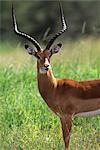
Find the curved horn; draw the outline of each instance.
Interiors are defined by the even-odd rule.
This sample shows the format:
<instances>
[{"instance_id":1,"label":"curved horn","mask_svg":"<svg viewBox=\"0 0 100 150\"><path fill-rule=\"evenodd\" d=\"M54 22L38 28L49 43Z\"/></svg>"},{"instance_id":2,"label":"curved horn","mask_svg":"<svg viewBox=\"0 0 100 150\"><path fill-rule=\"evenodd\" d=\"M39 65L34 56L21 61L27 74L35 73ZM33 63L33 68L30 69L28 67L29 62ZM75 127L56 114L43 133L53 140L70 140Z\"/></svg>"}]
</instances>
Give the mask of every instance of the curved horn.
<instances>
[{"instance_id":1,"label":"curved horn","mask_svg":"<svg viewBox=\"0 0 100 150\"><path fill-rule=\"evenodd\" d=\"M13 7L13 4L12 6L12 15L14 28L14 32L20 36L24 38L25 38L31 42L32 42L32 43L37 49L39 52L41 49L41 48L39 44L35 39L28 35L18 30L18 27L15 15Z\"/></svg>"},{"instance_id":2,"label":"curved horn","mask_svg":"<svg viewBox=\"0 0 100 150\"><path fill-rule=\"evenodd\" d=\"M59 32L54 35L54 37L52 37L52 38L49 42L46 47L47 50L49 50L49 49L53 43L56 39L58 37L68 29L68 25L66 23L64 16L62 7L60 1L59 2L60 8L60 12L61 18L62 28Z\"/></svg>"}]
</instances>

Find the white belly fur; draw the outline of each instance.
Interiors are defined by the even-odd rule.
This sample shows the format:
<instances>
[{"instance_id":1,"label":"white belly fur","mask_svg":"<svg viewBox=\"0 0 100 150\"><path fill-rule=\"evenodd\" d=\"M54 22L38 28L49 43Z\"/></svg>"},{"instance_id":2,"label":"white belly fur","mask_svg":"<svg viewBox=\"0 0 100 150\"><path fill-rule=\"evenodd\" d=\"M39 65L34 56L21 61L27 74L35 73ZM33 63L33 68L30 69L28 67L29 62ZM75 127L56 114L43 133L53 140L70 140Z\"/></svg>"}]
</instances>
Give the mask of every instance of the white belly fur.
<instances>
[{"instance_id":1,"label":"white belly fur","mask_svg":"<svg viewBox=\"0 0 100 150\"><path fill-rule=\"evenodd\" d=\"M87 116L92 116L99 115L100 113L100 109L96 109L98 110L86 112L82 112L74 115L75 116L81 116L79 117L84 116L82 117L86 116L89 117Z\"/></svg>"}]
</instances>

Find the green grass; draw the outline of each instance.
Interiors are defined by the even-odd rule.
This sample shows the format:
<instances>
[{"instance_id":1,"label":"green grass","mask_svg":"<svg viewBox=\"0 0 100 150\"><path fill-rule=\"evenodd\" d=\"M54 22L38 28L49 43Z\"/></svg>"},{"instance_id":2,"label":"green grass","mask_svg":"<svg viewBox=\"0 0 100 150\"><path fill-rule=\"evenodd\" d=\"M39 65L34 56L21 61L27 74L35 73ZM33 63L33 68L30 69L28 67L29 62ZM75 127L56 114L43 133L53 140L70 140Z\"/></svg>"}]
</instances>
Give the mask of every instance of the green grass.
<instances>
[{"instance_id":1,"label":"green grass","mask_svg":"<svg viewBox=\"0 0 100 150\"><path fill-rule=\"evenodd\" d=\"M31 59L22 49L21 47L14 47L7 53L6 49L8 46L2 44L4 51L4 53L1 49L0 60L0 120L0 150L63 150L64 148L59 118L54 115L47 106L39 94L37 87L36 72L36 64L35 59ZM61 78L65 77L78 80L82 80L95 79L100 78L100 39L84 39L77 42L68 42L61 51L58 55L53 56L52 61L52 65L53 71L56 77L61 77ZM72 130L70 146L71 150L99 150L100 146L100 120L99 115L95 117L85 118L75 118L73 121L73 126ZM17 50L13 51L13 48Z\"/></svg>"}]
</instances>

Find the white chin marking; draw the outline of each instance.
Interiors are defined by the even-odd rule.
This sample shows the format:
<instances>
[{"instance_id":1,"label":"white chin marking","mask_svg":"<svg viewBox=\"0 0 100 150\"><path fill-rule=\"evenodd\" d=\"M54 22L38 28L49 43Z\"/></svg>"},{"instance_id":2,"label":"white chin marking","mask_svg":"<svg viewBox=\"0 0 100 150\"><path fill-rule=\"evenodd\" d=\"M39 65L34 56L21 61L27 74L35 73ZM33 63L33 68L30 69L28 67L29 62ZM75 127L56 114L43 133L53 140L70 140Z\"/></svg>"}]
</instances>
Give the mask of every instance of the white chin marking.
<instances>
[{"instance_id":1,"label":"white chin marking","mask_svg":"<svg viewBox=\"0 0 100 150\"><path fill-rule=\"evenodd\" d=\"M45 74L47 71L43 68L41 69L40 67L39 71L41 74Z\"/></svg>"},{"instance_id":2,"label":"white chin marking","mask_svg":"<svg viewBox=\"0 0 100 150\"><path fill-rule=\"evenodd\" d=\"M89 117L87 116L91 116L100 115L100 109L96 109L98 110L86 112L82 112L75 115L76 116L84 116L82 117L86 116Z\"/></svg>"}]
</instances>

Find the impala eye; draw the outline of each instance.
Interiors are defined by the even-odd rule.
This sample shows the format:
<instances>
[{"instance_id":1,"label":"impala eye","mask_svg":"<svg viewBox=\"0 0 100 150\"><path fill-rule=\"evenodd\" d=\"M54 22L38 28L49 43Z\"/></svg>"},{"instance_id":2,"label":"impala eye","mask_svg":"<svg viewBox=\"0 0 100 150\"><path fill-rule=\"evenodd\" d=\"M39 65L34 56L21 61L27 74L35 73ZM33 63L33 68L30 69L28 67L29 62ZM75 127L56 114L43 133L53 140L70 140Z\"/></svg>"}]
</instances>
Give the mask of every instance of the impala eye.
<instances>
[{"instance_id":1,"label":"impala eye","mask_svg":"<svg viewBox=\"0 0 100 150\"><path fill-rule=\"evenodd\" d=\"M40 60L42 60L41 56L37 55L37 58Z\"/></svg>"},{"instance_id":2,"label":"impala eye","mask_svg":"<svg viewBox=\"0 0 100 150\"><path fill-rule=\"evenodd\" d=\"M41 59L40 56L37 55L37 58L40 60Z\"/></svg>"}]
</instances>

